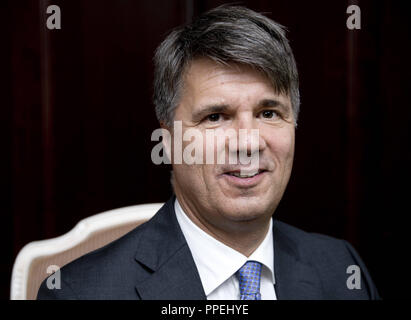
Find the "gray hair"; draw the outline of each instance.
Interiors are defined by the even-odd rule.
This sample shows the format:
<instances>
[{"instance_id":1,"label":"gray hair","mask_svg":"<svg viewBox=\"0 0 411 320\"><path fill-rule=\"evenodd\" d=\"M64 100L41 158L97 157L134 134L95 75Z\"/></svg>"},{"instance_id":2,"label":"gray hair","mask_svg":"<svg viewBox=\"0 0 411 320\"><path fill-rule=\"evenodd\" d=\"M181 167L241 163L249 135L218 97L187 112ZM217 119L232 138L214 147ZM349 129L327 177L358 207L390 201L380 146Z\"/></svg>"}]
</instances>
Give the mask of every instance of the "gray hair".
<instances>
[{"instance_id":1,"label":"gray hair","mask_svg":"<svg viewBox=\"0 0 411 320\"><path fill-rule=\"evenodd\" d=\"M154 104L158 120L168 126L172 128L175 110L178 105L185 69L193 59L200 57L207 57L220 64L226 65L234 63L250 66L261 72L268 78L276 92L286 94L290 96L295 122L297 122L300 102L299 93L298 74L295 60L287 39L285 35L285 28L279 24L264 16L244 7L223 5L201 15L190 24L178 28L171 32L156 50L154 58Z\"/></svg>"}]
</instances>

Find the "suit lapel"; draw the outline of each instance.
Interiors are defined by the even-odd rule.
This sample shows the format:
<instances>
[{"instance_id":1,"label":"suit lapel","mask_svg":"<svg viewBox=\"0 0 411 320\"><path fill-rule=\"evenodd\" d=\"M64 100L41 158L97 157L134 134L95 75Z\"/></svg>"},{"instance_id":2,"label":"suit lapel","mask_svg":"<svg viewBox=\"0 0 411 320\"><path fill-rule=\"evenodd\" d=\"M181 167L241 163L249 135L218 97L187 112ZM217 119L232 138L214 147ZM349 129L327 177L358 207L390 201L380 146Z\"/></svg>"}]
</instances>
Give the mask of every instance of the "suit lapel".
<instances>
[{"instance_id":1,"label":"suit lapel","mask_svg":"<svg viewBox=\"0 0 411 320\"><path fill-rule=\"evenodd\" d=\"M139 281L136 285L137 292L141 299L150 300L202 300L206 298L198 272L190 251L176 218L174 210L174 203L175 197L173 196L150 221L145 224L138 244L135 259L140 272ZM278 300L292 300L323 299L323 294L319 276L314 268L299 258L297 246L282 230L275 220L273 225L275 288Z\"/></svg>"},{"instance_id":2,"label":"suit lapel","mask_svg":"<svg viewBox=\"0 0 411 320\"><path fill-rule=\"evenodd\" d=\"M280 229L276 222L274 222L273 230L274 244L274 261L275 283L275 287L277 299L282 300L313 300L322 299L323 295L321 285L321 281L318 274L314 268L308 264L300 260L296 244L285 234Z\"/></svg>"},{"instance_id":3,"label":"suit lapel","mask_svg":"<svg viewBox=\"0 0 411 320\"><path fill-rule=\"evenodd\" d=\"M136 284L136 290L141 299L152 300L186 300L190 299L197 300L206 299L206 298L196 266L188 246L177 221L174 210L174 203L175 197L173 196L145 226L141 236L135 258L144 274L143 280Z\"/></svg>"}]
</instances>

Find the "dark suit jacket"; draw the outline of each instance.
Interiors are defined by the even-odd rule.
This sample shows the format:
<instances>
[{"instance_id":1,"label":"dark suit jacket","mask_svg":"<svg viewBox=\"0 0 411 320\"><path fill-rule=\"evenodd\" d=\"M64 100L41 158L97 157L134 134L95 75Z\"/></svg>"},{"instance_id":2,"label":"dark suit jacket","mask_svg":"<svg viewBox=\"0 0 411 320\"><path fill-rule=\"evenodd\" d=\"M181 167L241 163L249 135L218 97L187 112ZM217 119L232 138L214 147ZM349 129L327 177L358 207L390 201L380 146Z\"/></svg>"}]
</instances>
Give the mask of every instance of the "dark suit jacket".
<instances>
[{"instance_id":1,"label":"dark suit jacket","mask_svg":"<svg viewBox=\"0 0 411 320\"><path fill-rule=\"evenodd\" d=\"M166 300L185 299L206 299L199 275L191 253L177 221L174 210L174 197L172 197L150 221L138 227L121 238L66 265L61 270L61 289L48 289L45 280L39 290L37 299L162 299ZM318 234L308 233L278 221L274 220L273 226L274 252L275 291L278 299L379 299L378 293L364 264L352 246L345 241ZM361 270L361 289L348 289L346 284L349 276L346 268L351 265L358 265Z\"/></svg>"}]
</instances>

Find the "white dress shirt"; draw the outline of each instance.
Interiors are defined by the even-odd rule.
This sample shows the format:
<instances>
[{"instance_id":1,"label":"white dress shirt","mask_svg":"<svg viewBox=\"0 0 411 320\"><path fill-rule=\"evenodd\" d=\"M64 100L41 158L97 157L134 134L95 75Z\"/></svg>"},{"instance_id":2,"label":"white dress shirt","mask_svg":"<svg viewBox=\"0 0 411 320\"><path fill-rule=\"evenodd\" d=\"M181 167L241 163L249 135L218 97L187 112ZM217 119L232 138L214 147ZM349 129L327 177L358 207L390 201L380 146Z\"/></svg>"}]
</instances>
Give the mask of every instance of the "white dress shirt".
<instances>
[{"instance_id":1,"label":"white dress shirt","mask_svg":"<svg viewBox=\"0 0 411 320\"><path fill-rule=\"evenodd\" d=\"M219 241L198 227L184 212L177 199L175 200L175 210L177 219L192 254L195 263L198 270L205 294L208 300L239 300L240 296L239 282L235 274L247 261L252 260L260 262L262 267L260 291L262 300L276 300L276 296L274 288L275 281L274 274L274 255L272 227L272 218L270 221L269 229L263 241L259 246L248 258L244 255Z\"/></svg>"}]
</instances>

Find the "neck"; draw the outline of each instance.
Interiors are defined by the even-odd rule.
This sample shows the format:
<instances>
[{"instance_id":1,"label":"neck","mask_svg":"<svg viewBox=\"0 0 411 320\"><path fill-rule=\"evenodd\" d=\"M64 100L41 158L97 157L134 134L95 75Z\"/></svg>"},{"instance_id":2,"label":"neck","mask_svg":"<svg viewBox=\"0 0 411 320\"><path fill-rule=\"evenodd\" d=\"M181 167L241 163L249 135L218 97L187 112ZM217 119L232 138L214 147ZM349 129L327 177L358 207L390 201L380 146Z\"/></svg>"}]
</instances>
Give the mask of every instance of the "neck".
<instances>
[{"instance_id":1,"label":"neck","mask_svg":"<svg viewBox=\"0 0 411 320\"><path fill-rule=\"evenodd\" d=\"M250 221L228 221L219 225L209 223L209 222L200 215L194 213L190 206L185 203L183 199L179 198L179 203L184 212L192 222L205 232L217 240L248 257L255 251L264 239L269 229L271 216L267 219L257 219Z\"/></svg>"}]
</instances>

